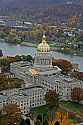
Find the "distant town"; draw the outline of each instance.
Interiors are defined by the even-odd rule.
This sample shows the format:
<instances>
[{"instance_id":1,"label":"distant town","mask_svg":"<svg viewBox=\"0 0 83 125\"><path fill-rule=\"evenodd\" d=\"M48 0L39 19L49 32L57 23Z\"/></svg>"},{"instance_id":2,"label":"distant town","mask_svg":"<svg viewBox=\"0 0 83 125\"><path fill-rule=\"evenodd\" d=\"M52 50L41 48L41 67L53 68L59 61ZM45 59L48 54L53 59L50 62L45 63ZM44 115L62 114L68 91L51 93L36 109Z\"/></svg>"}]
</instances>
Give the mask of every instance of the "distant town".
<instances>
[{"instance_id":1,"label":"distant town","mask_svg":"<svg viewBox=\"0 0 83 125\"><path fill-rule=\"evenodd\" d=\"M75 16L71 18L70 19L68 22L68 24L56 25L58 24L51 24L47 23L41 24L29 22L20 20L12 19L6 19L9 17L4 17L0 19L0 38L5 40L7 42L18 44L24 45L27 46L37 47L42 38L42 34L45 30L49 44L52 50L64 53L76 55L83 56L83 35L83 31L80 29L73 27L72 26L77 24L78 18Z\"/></svg>"}]
</instances>

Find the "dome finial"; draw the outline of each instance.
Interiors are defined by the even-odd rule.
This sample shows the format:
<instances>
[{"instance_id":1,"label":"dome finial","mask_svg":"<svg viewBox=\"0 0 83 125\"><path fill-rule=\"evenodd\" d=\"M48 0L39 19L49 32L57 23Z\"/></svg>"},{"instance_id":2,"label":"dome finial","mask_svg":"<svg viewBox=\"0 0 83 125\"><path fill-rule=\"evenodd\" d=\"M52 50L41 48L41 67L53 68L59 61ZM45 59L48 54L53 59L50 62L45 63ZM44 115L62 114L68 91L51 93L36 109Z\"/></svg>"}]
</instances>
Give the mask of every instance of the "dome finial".
<instances>
[{"instance_id":1,"label":"dome finial","mask_svg":"<svg viewBox=\"0 0 83 125\"><path fill-rule=\"evenodd\" d=\"M43 32L42 43L47 43L46 38L45 32Z\"/></svg>"},{"instance_id":2,"label":"dome finial","mask_svg":"<svg viewBox=\"0 0 83 125\"><path fill-rule=\"evenodd\" d=\"M44 30L43 35L43 39L46 39L46 35Z\"/></svg>"}]
</instances>

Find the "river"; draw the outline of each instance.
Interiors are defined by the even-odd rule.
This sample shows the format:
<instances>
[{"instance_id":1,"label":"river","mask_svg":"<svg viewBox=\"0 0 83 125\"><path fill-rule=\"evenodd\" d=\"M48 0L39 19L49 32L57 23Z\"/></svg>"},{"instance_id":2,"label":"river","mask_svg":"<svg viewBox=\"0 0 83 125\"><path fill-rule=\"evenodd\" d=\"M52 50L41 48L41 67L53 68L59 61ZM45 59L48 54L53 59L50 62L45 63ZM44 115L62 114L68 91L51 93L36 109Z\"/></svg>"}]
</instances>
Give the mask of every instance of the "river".
<instances>
[{"instance_id":1,"label":"river","mask_svg":"<svg viewBox=\"0 0 83 125\"><path fill-rule=\"evenodd\" d=\"M4 56L8 56L23 55L29 55L29 54L33 56L34 56L36 52L36 48L24 46L22 45L23 46L19 45L16 45L4 42L3 40L0 40L0 49L2 49L3 53ZM71 62L79 64L80 71L83 71L83 57L76 56L72 55L73 56L64 54L57 52L53 52L53 56L57 59L61 58L64 59L70 60Z\"/></svg>"}]
</instances>

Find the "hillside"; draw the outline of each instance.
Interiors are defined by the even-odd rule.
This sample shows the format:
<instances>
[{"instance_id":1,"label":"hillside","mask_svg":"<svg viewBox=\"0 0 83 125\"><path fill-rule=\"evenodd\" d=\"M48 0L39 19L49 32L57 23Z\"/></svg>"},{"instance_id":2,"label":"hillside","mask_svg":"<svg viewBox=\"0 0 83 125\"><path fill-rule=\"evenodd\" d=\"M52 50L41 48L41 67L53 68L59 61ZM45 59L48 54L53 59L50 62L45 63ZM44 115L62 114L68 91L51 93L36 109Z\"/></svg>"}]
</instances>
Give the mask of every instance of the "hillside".
<instances>
[{"instance_id":1,"label":"hillside","mask_svg":"<svg viewBox=\"0 0 83 125\"><path fill-rule=\"evenodd\" d=\"M8 7L15 8L13 7L19 8L20 7L24 7L37 6L43 6L47 5L51 4L49 5L60 4L80 4L80 2L78 2L82 0L80 0L0 0L0 7L4 7L2 8ZM19 5L20 5L20 6L19 7Z\"/></svg>"},{"instance_id":2,"label":"hillside","mask_svg":"<svg viewBox=\"0 0 83 125\"><path fill-rule=\"evenodd\" d=\"M23 16L23 18L27 18L32 19L37 21L41 20L42 21L53 20L62 21L62 22L68 18L70 16L75 15L79 16L80 14L82 18L83 12L83 0L0 0L0 15L19 16L22 18Z\"/></svg>"}]
</instances>

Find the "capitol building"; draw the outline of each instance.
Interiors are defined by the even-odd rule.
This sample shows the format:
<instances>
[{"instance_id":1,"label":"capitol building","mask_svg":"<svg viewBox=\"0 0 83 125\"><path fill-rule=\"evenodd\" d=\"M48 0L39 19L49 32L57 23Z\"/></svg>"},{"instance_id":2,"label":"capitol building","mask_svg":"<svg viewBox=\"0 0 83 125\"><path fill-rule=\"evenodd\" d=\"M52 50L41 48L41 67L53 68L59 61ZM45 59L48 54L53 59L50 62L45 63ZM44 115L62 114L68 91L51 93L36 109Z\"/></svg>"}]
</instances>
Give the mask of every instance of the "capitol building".
<instances>
[{"instance_id":1,"label":"capitol building","mask_svg":"<svg viewBox=\"0 0 83 125\"><path fill-rule=\"evenodd\" d=\"M9 102L18 104L21 109L22 109L22 113L27 113L31 108L43 105L47 104L46 103L44 99L44 97L47 91L52 90L56 90L56 91L59 95L61 99L66 101L71 100L71 92L74 87L79 87L83 88L83 85L81 81L74 79L76 78L71 78L70 76L66 76L62 74L61 75L61 70L59 67L55 66L52 65L52 61L54 57L53 56L52 51L50 51L50 47L47 42L46 37L47 36L43 35L42 42L38 45L37 49L37 53L35 54L34 61L33 65L28 64L30 63L24 62L16 62L12 63L10 69L11 73L14 73L16 77L24 80L25 84L22 88L16 89L13 91L12 89L10 93L7 93L10 91L1 92L6 94L0 94L0 107L3 107L4 102L5 104ZM10 98L11 97L13 98Z\"/></svg>"}]
</instances>

